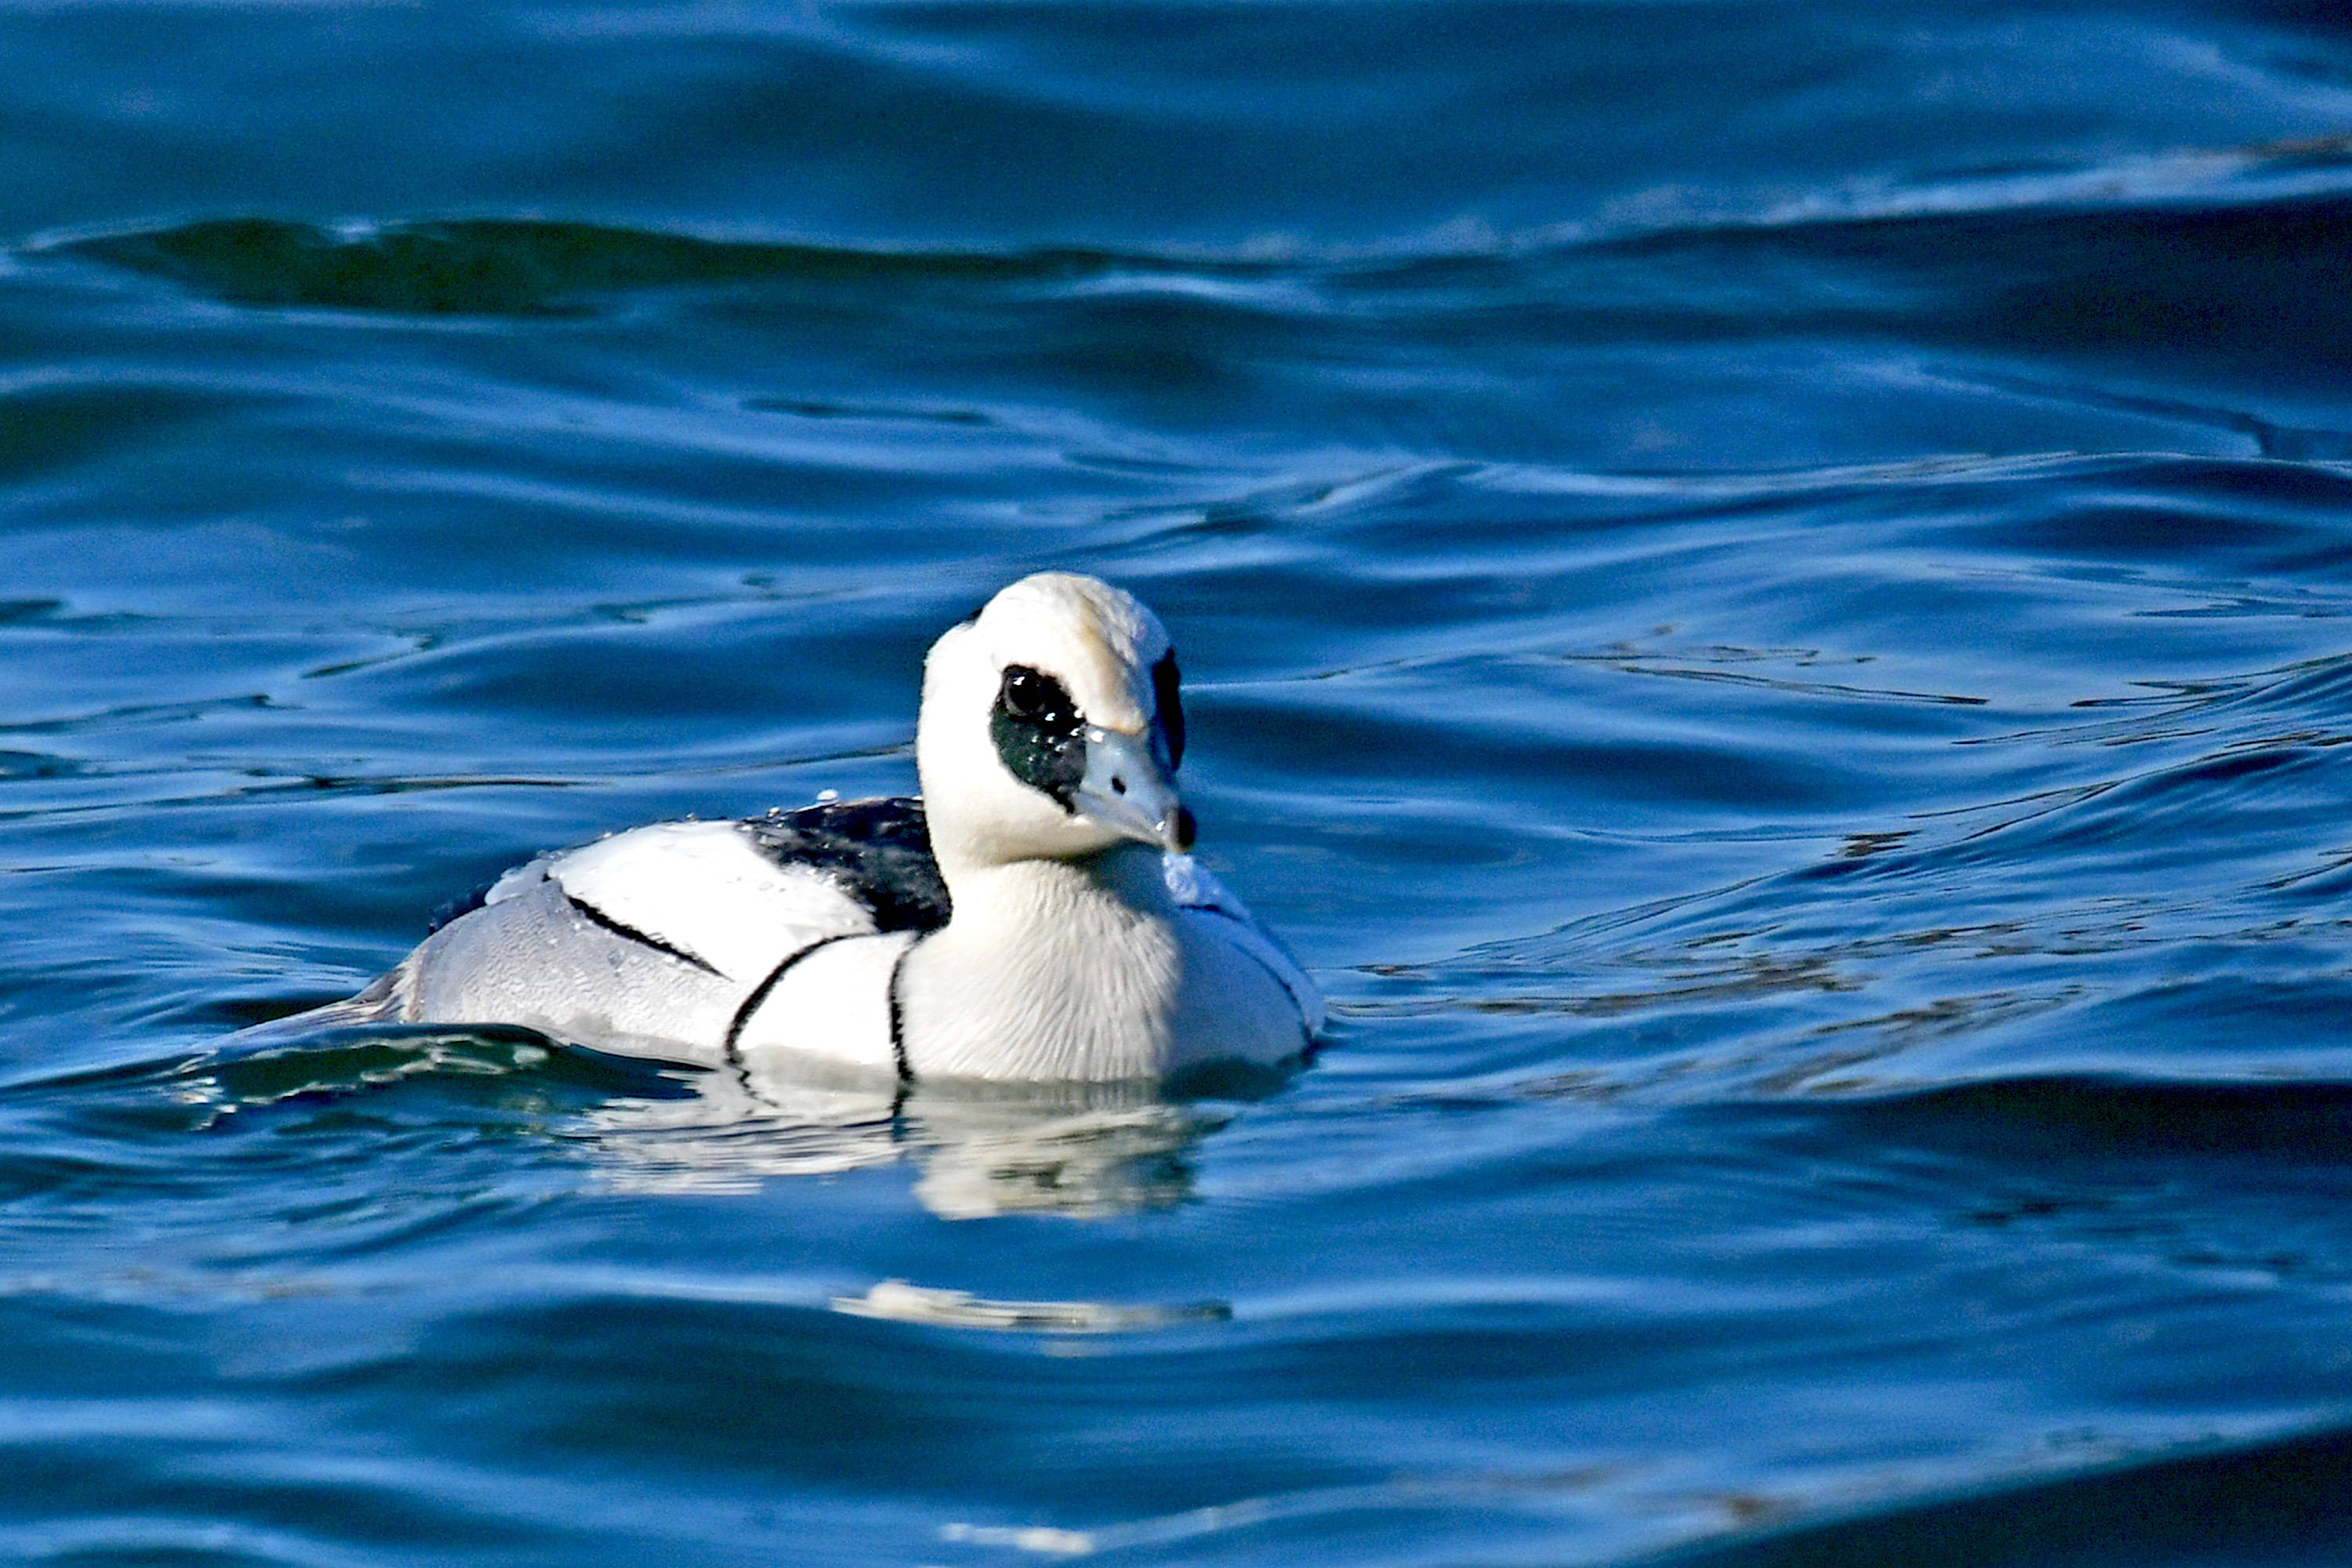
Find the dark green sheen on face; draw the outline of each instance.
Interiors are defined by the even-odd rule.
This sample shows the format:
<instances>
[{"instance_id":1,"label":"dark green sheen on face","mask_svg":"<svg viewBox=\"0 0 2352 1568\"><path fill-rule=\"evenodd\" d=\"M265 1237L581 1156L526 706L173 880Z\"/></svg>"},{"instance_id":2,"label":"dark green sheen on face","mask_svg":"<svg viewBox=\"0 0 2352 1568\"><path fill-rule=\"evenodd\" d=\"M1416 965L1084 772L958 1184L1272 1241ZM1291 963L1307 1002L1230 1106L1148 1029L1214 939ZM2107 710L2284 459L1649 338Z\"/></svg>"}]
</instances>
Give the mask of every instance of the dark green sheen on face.
<instances>
[{"instance_id":1,"label":"dark green sheen on face","mask_svg":"<svg viewBox=\"0 0 2352 1568\"><path fill-rule=\"evenodd\" d=\"M990 735L1002 763L1017 780L1049 795L1067 811L1076 811L1076 792L1085 773L1084 720L1066 689L1058 679L1025 665L1006 667L990 716Z\"/></svg>"}]
</instances>

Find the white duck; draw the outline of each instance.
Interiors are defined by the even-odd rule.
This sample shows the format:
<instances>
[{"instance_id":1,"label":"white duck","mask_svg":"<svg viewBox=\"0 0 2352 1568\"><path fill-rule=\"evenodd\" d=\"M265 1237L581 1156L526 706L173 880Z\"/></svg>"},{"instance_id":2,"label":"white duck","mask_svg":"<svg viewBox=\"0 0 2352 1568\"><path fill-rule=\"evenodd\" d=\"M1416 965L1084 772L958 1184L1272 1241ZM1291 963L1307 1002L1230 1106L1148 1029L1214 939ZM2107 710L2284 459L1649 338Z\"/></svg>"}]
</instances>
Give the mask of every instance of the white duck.
<instances>
[{"instance_id":1,"label":"white duck","mask_svg":"<svg viewBox=\"0 0 2352 1568\"><path fill-rule=\"evenodd\" d=\"M288 1024L393 1023L516 1024L596 1048L794 1076L809 1069L921 1079L1100 1080L1155 1078L1215 1060L1276 1065L1306 1052L1323 1019L1316 988L1276 942L1188 855L1195 827L1172 783L1185 742L1176 662L1165 628L1133 595L1090 577L1049 572L1017 581L937 641L927 659L916 750L924 797L819 805L745 822L676 822L627 831L513 869L366 991Z\"/></svg>"}]
</instances>

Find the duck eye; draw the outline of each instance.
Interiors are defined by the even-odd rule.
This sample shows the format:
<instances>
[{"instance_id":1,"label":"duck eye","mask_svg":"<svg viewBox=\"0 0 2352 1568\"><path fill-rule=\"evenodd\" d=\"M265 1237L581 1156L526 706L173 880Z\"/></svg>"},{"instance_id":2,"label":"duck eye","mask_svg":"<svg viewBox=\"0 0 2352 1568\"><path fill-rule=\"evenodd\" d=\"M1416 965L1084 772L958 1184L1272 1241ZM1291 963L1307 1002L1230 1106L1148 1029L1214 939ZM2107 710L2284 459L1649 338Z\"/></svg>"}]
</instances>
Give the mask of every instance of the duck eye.
<instances>
[{"instance_id":1,"label":"duck eye","mask_svg":"<svg viewBox=\"0 0 2352 1568\"><path fill-rule=\"evenodd\" d=\"M1045 720L1053 717L1052 710L1057 705L1055 699L1066 697L1059 683L1026 666L1013 666L1004 670L999 699L1004 710L1013 716L1027 720Z\"/></svg>"}]
</instances>

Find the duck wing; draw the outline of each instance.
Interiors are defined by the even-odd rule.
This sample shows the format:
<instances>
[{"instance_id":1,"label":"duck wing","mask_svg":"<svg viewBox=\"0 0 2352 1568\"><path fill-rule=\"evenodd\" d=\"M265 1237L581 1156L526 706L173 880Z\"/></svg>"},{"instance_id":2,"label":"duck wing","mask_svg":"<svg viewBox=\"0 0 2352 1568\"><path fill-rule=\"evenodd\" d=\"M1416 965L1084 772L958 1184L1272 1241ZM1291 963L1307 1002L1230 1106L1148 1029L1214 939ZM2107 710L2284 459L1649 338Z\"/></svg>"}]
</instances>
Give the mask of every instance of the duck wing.
<instances>
[{"instance_id":1,"label":"duck wing","mask_svg":"<svg viewBox=\"0 0 2352 1568\"><path fill-rule=\"evenodd\" d=\"M920 802L902 799L833 803L740 821L677 821L630 830L527 862L449 915L372 995L384 1021L521 1024L572 1041L625 1052L714 1062L728 1057L746 1004L801 953L844 937L929 930L946 921L947 896L931 857Z\"/></svg>"}]
</instances>

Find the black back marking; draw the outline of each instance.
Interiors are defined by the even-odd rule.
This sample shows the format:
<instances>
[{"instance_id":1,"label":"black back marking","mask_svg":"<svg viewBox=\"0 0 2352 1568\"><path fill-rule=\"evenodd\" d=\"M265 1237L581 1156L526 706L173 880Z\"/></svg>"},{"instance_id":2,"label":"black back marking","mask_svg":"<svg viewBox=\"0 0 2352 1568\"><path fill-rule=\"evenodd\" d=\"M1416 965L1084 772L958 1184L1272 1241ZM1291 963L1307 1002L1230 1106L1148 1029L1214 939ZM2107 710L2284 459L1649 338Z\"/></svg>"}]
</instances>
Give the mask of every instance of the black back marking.
<instances>
[{"instance_id":1,"label":"black back marking","mask_svg":"<svg viewBox=\"0 0 2352 1568\"><path fill-rule=\"evenodd\" d=\"M824 872L869 911L877 931L931 931L947 923L950 910L949 895L932 854L923 807L919 799L899 797L824 804L748 820L741 825L756 847L778 865L808 867Z\"/></svg>"},{"instance_id":2,"label":"black back marking","mask_svg":"<svg viewBox=\"0 0 2352 1568\"><path fill-rule=\"evenodd\" d=\"M698 954L620 921L598 908L565 892L566 902L581 917L618 937L684 963L712 975L723 977L721 971Z\"/></svg>"},{"instance_id":3,"label":"black back marking","mask_svg":"<svg viewBox=\"0 0 2352 1568\"><path fill-rule=\"evenodd\" d=\"M1185 744L1185 724L1181 698L1181 673L1172 647L1152 668L1152 680L1158 715L1168 750L1168 764L1171 772L1181 764Z\"/></svg>"},{"instance_id":4,"label":"black back marking","mask_svg":"<svg viewBox=\"0 0 2352 1568\"><path fill-rule=\"evenodd\" d=\"M1076 813L1076 791L1085 773L1084 719L1060 679L1025 665L1012 665L1005 668L990 717L990 735L1003 766L1017 779L1046 795L1067 811Z\"/></svg>"}]
</instances>

